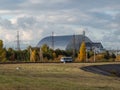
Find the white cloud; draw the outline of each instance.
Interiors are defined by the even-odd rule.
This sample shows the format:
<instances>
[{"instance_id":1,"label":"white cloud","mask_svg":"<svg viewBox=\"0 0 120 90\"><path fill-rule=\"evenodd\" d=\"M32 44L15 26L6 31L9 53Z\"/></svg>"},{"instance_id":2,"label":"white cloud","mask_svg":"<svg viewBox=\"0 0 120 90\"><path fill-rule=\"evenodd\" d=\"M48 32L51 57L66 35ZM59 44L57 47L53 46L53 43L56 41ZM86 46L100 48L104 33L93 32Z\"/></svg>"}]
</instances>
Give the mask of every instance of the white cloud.
<instances>
[{"instance_id":1,"label":"white cloud","mask_svg":"<svg viewBox=\"0 0 120 90\"><path fill-rule=\"evenodd\" d=\"M33 32L34 31L29 30L29 34L28 31L22 31L24 30L20 31L21 35L20 35L22 40L27 40L25 41L33 40L34 39Z\"/></svg>"},{"instance_id":2,"label":"white cloud","mask_svg":"<svg viewBox=\"0 0 120 90\"><path fill-rule=\"evenodd\" d=\"M83 34L83 31L87 31L85 30L87 29L81 26L80 28L76 28L75 30L75 34Z\"/></svg>"},{"instance_id":3,"label":"white cloud","mask_svg":"<svg viewBox=\"0 0 120 90\"><path fill-rule=\"evenodd\" d=\"M0 40L1 38L4 42L6 47L7 46L11 46L11 44L13 44L16 39L16 32L15 31L5 30L7 29L3 29L1 30L0 28ZM7 44L9 45L6 45Z\"/></svg>"},{"instance_id":4,"label":"white cloud","mask_svg":"<svg viewBox=\"0 0 120 90\"><path fill-rule=\"evenodd\" d=\"M9 13L11 12L8 10L0 10L0 14Z\"/></svg>"}]
</instances>

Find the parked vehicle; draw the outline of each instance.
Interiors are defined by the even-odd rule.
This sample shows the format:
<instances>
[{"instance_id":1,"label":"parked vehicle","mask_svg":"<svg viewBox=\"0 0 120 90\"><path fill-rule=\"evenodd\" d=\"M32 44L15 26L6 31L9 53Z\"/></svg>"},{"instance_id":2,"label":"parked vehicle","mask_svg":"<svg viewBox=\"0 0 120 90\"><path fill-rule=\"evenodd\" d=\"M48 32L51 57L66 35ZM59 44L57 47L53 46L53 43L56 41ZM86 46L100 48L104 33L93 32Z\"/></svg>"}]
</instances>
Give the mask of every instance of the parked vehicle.
<instances>
[{"instance_id":1,"label":"parked vehicle","mask_svg":"<svg viewBox=\"0 0 120 90\"><path fill-rule=\"evenodd\" d=\"M72 62L73 61L72 57L63 57L59 60L62 62Z\"/></svg>"}]
</instances>

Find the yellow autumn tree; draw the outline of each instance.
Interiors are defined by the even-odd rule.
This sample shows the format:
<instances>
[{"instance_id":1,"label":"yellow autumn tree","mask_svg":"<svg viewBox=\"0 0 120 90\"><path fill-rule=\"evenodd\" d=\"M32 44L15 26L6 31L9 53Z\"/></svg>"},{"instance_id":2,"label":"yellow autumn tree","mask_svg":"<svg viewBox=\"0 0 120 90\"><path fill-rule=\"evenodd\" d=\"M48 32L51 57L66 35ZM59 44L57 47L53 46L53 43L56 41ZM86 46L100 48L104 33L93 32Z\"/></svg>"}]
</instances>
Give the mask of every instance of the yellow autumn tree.
<instances>
[{"instance_id":1,"label":"yellow autumn tree","mask_svg":"<svg viewBox=\"0 0 120 90\"><path fill-rule=\"evenodd\" d=\"M82 44L81 44L78 56L78 58L80 61L81 62L85 62L86 58L86 45L84 41L82 41Z\"/></svg>"},{"instance_id":2,"label":"yellow autumn tree","mask_svg":"<svg viewBox=\"0 0 120 90\"><path fill-rule=\"evenodd\" d=\"M6 59L6 51L3 47L3 42L4 41L0 40L0 62L4 62Z\"/></svg>"},{"instance_id":3,"label":"yellow autumn tree","mask_svg":"<svg viewBox=\"0 0 120 90\"><path fill-rule=\"evenodd\" d=\"M41 48L43 53L44 53L48 52L49 48L47 44L44 44Z\"/></svg>"},{"instance_id":4,"label":"yellow autumn tree","mask_svg":"<svg viewBox=\"0 0 120 90\"><path fill-rule=\"evenodd\" d=\"M33 62L37 61L36 60L36 50L32 50L34 51L31 51L30 57L30 61Z\"/></svg>"},{"instance_id":5,"label":"yellow autumn tree","mask_svg":"<svg viewBox=\"0 0 120 90\"><path fill-rule=\"evenodd\" d=\"M54 52L51 54L53 55L53 59L57 58L56 57L56 53Z\"/></svg>"}]
</instances>

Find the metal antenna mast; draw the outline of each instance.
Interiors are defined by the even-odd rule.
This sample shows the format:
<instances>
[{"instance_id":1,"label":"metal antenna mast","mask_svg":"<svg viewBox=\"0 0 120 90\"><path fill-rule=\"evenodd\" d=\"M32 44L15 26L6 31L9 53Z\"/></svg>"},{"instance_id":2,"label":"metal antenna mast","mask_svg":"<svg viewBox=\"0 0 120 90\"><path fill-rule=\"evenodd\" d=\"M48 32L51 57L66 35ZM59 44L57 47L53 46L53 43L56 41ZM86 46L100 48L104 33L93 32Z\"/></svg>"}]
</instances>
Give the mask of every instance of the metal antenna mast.
<instances>
[{"instance_id":1,"label":"metal antenna mast","mask_svg":"<svg viewBox=\"0 0 120 90\"><path fill-rule=\"evenodd\" d=\"M20 44L19 35L19 31L17 31L17 50L20 50Z\"/></svg>"},{"instance_id":2,"label":"metal antenna mast","mask_svg":"<svg viewBox=\"0 0 120 90\"><path fill-rule=\"evenodd\" d=\"M73 59L75 59L76 48L75 47L76 42L75 41L75 33L73 36Z\"/></svg>"},{"instance_id":3,"label":"metal antenna mast","mask_svg":"<svg viewBox=\"0 0 120 90\"><path fill-rule=\"evenodd\" d=\"M52 32L52 48L54 51L54 32Z\"/></svg>"},{"instance_id":4,"label":"metal antenna mast","mask_svg":"<svg viewBox=\"0 0 120 90\"><path fill-rule=\"evenodd\" d=\"M83 41L85 41L85 29L83 32Z\"/></svg>"}]
</instances>

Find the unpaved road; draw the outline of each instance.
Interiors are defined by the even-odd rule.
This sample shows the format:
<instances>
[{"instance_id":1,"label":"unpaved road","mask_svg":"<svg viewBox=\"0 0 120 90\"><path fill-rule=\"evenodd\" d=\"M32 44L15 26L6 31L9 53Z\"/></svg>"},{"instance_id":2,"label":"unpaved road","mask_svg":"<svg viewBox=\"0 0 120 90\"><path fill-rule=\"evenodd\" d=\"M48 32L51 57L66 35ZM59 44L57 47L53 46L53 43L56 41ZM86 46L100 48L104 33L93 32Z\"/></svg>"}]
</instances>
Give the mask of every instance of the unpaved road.
<instances>
[{"instance_id":1,"label":"unpaved road","mask_svg":"<svg viewBox=\"0 0 120 90\"><path fill-rule=\"evenodd\" d=\"M83 70L94 73L99 74L110 76L116 76L120 77L120 64L107 64L105 65L99 65L87 66L80 68Z\"/></svg>"}]
</instances>

